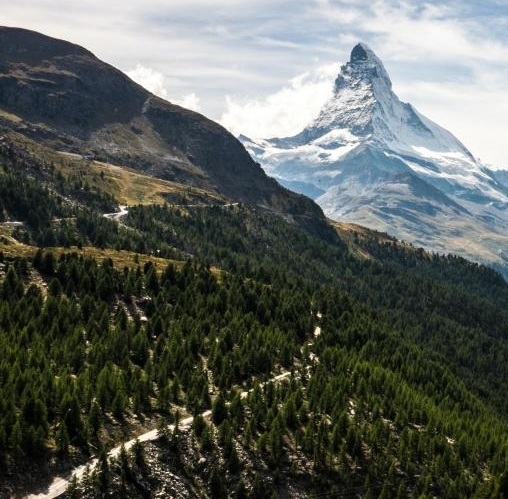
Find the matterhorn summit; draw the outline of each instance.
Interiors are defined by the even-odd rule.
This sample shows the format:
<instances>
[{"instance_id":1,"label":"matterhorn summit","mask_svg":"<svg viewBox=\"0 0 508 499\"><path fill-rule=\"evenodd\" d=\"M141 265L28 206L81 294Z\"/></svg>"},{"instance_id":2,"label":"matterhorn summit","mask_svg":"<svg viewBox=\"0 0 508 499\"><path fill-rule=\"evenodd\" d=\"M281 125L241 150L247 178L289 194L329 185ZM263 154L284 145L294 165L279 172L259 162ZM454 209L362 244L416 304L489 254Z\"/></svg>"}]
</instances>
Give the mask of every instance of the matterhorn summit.
<instances>
[{"instance_id":1,"label":"matterhorn summit","mask_svg":"<svg viewBox=\"0 0 508 499\"><path fill-rule=\"evenodd\" d=\"M338 221L353 222L386 232L399 238L434 251L459 254L477 261L494 265L508 277L508 189L496 174L480 163L455 136L418 112L411 104L401 102L392 89L392 82L382 62L366 44L360 43L353 48L349 61L341 67L334 84L333 93L314 120L294 137L262 139L241 138L246 148L268 173L288 188L305 194L315 199L329 217Z\"/></svg>"},{"instance_id":2,"label":"matterhorn summit","mask_svg":"<svg viewBox=\"0 0 508 499\"><path fill-rule=\"evenodd\" d=\"M367 45L359 44L354 47L349 62L343 66L335 82L333 96L323 108L317 118L305 131L308 137L322 137L330 134L335 135L337 130L348 130L362 142L369 140L378 144L408 152L414 152L416 147L427 147L440 152L458 151L469 160L474 161L470 154L461 143L448 132L417 113L410 104L402 103L392 91L392 83L381 61Z\"/></svg>"}]
</instances>

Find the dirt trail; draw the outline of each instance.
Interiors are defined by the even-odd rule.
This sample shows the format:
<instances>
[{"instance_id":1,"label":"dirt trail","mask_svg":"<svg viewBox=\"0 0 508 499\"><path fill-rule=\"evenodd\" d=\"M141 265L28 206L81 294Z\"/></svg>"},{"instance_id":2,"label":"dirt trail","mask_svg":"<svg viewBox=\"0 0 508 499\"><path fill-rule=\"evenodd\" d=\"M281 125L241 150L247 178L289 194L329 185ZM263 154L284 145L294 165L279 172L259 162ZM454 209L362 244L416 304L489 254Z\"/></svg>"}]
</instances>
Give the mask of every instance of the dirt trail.
<instances>
[{"instance_id":1,"label":"dirt trail","mask_svg":"<svg viewBox=\"0 0 508 499\"><path fill-rule=\"evenodd\" d=\"M120 210L119 212L109 213L103 214L104 217L107 218L115 220L119 220L120 218L128 213L128 207L124 205L119 205Z\"/></svg>"},{"instance_id":2,"label":"dirt trail","mask_svg":"<svg viewBox=\"0 0 508 499\"><path fill-rule=\"evenodd\" d=\"M95 458L85 464L78 467L64 477L55 477L48 489L40 493L27 495L24 499L54 499L64 494L72 477L75 475L78 480L82 478L87 468L91 471L96 467L99 459ZM157 429L153 429L128 441L123 443L123 445L127 451L135 444L136 440L141 442L153 441L160 437ZM283 372L260 384L260 386L264 386L272 382L280 381L291 376L291 372ZM184 419L180 422L178 427L182 429L190 427L194 418L191 416ZM108 453L108 457L117 457L121 451L122 443L112 449ZM320 326L316 326L313 333L315 337L319 336L321 332ZM240 393L241 399L246 398L252 389ZM211 411L207 410L200 415L205 418L211 415ZM170 431L174 431L174 425L167 425ZM318 314L319 319L322 314ZM124 210L125 206L120 208Z\"/></svg>"},{"instance_id":3,"label":"dirt trail","mask_svg":"<svg viewBox=\"0 0 508 499\"><path fill-rule=\"evenodd\" d=\"M65 493L71 479L74 475L79 480L82 478L87 468L91 471L98 465L98 458L94 459L85 464L78 467L68 474L61 477L55 477L48 489L40 493L27 495L24 499L53 499L58 497ZM153 429L122 444L128 451L135 443L137 439L140 442L153 441L160 437L157 429ZM284 372L261 384L263 386L271 382L279 381L290 376L291 372ZM184 419L180 422L178 427L182 429L190 427L194 418L191 416ZM118 456L121 450L122 443L109 451L107 456L110 458ZM211 415L211 411L207 410L200 415L205 418ZM241 398L246 398L251 390L241 392ZM167 425L170 431L174 431L174 425Z\"/></svg>"},{"instance_id":4,"label":"dirt trail","mask_svg":"<svg viewBox=\"0 0 508 499\"><path fill-rule=\"evenodd\" d=\"M56 477L46 491L36 494L25 496L26 499L50 499L58 497L63 494L66 490L72 477L75 476L78 480L82 478L87 468L91 471L96 467L99 459L95 458L87 463L76 468L70 473L63 477ZM153 429L135 438L123 443L126 450L129 450L135 443L137 439L140 442L144 442L156 440L159 436L157 429ZM116 457L120 454L122 443L109 451L107 456L110 458ZM179 424L179 428L187 428L192 424L193 418L192 416L182 420ZM209 416L212 412L208 410L201 414L204 417ZM174 429L174 425L167 425L172 432Z\"/></svg>"}]
</instances>

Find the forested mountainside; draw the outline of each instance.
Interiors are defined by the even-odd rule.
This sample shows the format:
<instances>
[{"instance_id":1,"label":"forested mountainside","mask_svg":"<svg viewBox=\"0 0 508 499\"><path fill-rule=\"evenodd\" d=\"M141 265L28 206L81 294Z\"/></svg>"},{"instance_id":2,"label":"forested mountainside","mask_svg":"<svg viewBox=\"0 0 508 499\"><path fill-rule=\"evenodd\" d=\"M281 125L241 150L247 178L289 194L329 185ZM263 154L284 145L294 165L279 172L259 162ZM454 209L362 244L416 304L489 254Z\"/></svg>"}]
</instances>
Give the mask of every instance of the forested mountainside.
<instances>
[{"instance_id":1,"label":"forested mountainside","mask_svg":"<svg viewBox=\"0 0 508 499\"><path fill-rule=\"evenodd\" d=\"M81 497L185 498L260 497L485 497L502 498L508 494L508 405L505 395L508 384L508 285L496 271L452 255L430 254L384 235L354 225L329 223L311 201L283 190L264 176L235 140L206 119L166 103L143 106L145 129L129 114L145 97L144 91L79 47L28 32L0 30L0 100L2 104L0 142L0 497L56 496ZM94 100L110 90L106 84L97 95L90 94L89 70L133 93L132 108L122 110L114 128L109 126L111 116ZM181 152L162 164L127 147L126 129L138 136L156 131ZM69 101L65 116L52 115L48 88L64 88L55 98ZM108 149L101 141L107 130L116 146ZM180 154L188 146L193 148L185 162ZM22 88L27 91L25 101L14 92Z\"/></svg>"},{"instance_id":2,"label":"forested mountainside","mask_svg":"<svg viewBox=\"0 0 508 499\"><path fill-rule=\"evenodd\" d=\"M246 205L200 204L184 189L173 193L173 203L131 206L118 221L101 216L118 203L108 192L109 171L86 188L78 188L67 163L41 164L27 145L9 146L0 175L4 218L2 226L1 360L0 364L2 495L45 490L54 475L101 455L99 466L70 486L70 497L155 497L159 496L190 497L342 497L346 494L376 497L502 497L506 488L507 408L504 392L508 381L508 285L495 271L453 256L436 256L371 231L331 227L323 238L261 208ZM161 439L136 445L108 462L105 452L114 445L159 427ZM53 247L37 251L35 243Z\"/></svg>"}]
</instances>

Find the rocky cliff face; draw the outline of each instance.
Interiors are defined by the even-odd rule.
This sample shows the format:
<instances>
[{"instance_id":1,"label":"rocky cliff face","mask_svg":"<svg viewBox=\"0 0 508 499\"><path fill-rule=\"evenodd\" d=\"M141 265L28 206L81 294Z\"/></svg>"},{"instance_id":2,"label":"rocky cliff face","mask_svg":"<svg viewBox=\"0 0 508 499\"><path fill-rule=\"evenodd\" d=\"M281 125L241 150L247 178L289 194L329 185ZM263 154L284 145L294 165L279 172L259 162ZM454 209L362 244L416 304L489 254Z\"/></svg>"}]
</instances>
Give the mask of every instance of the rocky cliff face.
<instances>
[{"instance_id":1,"label":"rocky cliff face","mask_svg":"<svg viewBox=\"0 0 508 499\"><path fill-rule=\"evenodd\" d=\"M146 91L129 80L123 73L100 61L90 52L78 46L47 37L31 31L8 28L0 28L0 103L1 107L20 116L27 121L41 122L82 138L92 130L109 123L128 123L138 113L146 99Z\"/></svg>"},{"instance_id":2,"label":"rocky cliff face","mask_svg":"<svg viewBox=\"0 0 508 499\"><path fill-rule=\"evenodd\" d=\"M267 176L232 135L219 125L201 115L159 99L132 81L121 72L96 58L92 53L78 46L31 31L13 28L0 28L0 120L3 125L25 134L55 149L91 155L101 160L142 170L156 176L219 193L234 201L256 204L292 217L323 217L319 207L303 196L292 193Z\"/></svg>"}]
</instances>

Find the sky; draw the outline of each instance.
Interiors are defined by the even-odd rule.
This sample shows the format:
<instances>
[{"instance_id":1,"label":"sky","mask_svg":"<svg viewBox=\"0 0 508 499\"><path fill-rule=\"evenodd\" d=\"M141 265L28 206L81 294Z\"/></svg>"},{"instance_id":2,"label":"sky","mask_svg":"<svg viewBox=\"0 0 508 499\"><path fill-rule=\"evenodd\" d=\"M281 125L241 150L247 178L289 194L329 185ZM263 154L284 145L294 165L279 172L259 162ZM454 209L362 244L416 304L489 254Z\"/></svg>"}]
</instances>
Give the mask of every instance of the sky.
<instances>
[{"instance_id":1,"label":"sky","mask_svg":"<svg viewBox=\"0 0 508 499\"><path fill-rule=\"evenodd\" d=\"M297 133L314 118L332 91L334 79L357 42L367 43L383 62L400 99L414 105L418 111L455 134L477 158L495 168L508 168L508 0L446 0L425 2L410 0L112 0L0 0L1 24L31 29L85 46L101 59L119 68L151 91L171 101L200 112L221 123L234 133L258 138L281 137Z\"/></svg>"}]
</instances>

